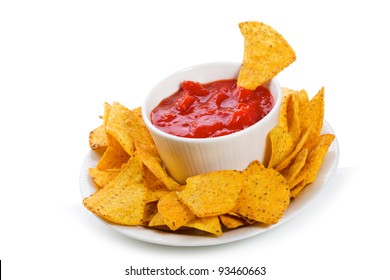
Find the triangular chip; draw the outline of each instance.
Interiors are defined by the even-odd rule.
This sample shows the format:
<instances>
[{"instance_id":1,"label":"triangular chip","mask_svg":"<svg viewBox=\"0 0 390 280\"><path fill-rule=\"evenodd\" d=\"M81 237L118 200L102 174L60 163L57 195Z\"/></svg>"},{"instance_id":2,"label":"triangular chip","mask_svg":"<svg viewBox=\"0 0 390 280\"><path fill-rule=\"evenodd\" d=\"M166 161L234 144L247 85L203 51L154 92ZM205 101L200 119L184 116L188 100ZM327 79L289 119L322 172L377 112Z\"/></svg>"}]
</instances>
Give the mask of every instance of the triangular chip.
<instances>
[{"instance_id":1,"label":"triangular chip","mask_svg":"<svg viewBox=\"0 0 390 280\"><path fill-rule=\"evenodd\" d=\"M217 236L221 236L222 235L222 231L220 222L217 216L212 216L214 217L208 217L196 218L185 225L185 227L194 228L203 231L213 234Z\"/></svg>"},{"instance_id":2,"label":"triangular chip","mask_svg":"<svg viewBox=\"0 0 390 280\"><path fill-rule=\"evenodd\" d=\"M299 119L301 126L302 131L311 130L309 135L308 140L319 136L323 125L324 115L324 86L319 91L306 105L300 108L300 119Z\"/></svg>"},{"instance_id":3,"label":"triangular chip","mask_svg":"<svg viewBox=\"0 0 390 280\"><path fill-rule=\"evenodd\" d=\"M91 149L94 150L102 149L106 149L108 144L107 145L106 133L103 125L101 125L90 132L89 137L89 144Z\"/></svg>"},{"instance_id":4,"label":"triangular chip","mask_svg":"<svg viewBox=\"0 0 390 280\"><path fill-rule=\"evenodd\" d=\"M238 199L238 202L233 211L249 219L268 224L273 224L277 223L290 203L290 191L287 182L283 176L273 169L264 167L260 162L254 160L250 165L243 173L247 178L245 185L243 187Z\"/></svg>"},{"instance_id":5,"label":"triangular chip","mask_svg":"<svg viewBox=\"0 0 390 280\"><path fill-rule=\"evenodd\" d=\"M158 201L161 197L170 192L166 186L158 179L155 176L148 168L144 166L144 175L145 185L147 189L147 196L146 200L147 204L149 202Z\"/></svg>"},{"instance_id":6,"label":"triangular chip","mask_svg":"<svg viewBox=\"0 0 390 280\"><path fill-rule=\"evenodd\" d=\"M235 206L244 181L244 178L241 172L230 170L220 170L222 171L217 171L189 177L186 181L186 185L184 190L179 195L180 200L189 207L196 216L201 217L215 216L227 213Z\"/></svg>"},{"instance_id":7,"label":"triangular chip","mask_svg":"<svg viewBox=\"0 0 390 280\"><path fill-rule=\"evenodd\" d=\"M158 209L158 212L162 215L164 222L170 229L174 231L186 224L195 218L195 215L191 212L189 208L180 201L175 191L173 191L163 196L159 201L157 205Z\"/></svg>"},{"instance_id":8,"label":"triangular chip","mask_svg":"<svg viewBox=\"0 0 390 280\"><path fill-rule=\"evenodd\" d=\"M124 225L140 225L143 223L145 202L146 198L146 188L143 181L142 163L138 156L134 155L124 167L115 179L111 181L108 185L83 200L84 205L93 213L111 222Z\"/></svg>"},{"instance_id":9,"label":"triangular chip","mask_svg":"<svg viewBox=\"0 0 390 280\"><path fill-rule=\"evenodd\" d=\"M148 226L151 227L161 227L166 226L166 224L162 215L158 212L152 217L152 218L149 223Z\"/></svg>"},{"instance_id":10,"label":"triangular chip","mask_svg":"<svg viewBox=\"0 0 390 280\"><path fill-rule=\"evenodd\" d=\"M155 157L157 156L152 156L148 153L146 153L143 151L137 151L137 154L139 154L144 165L153 173L155 177L159 180L170 190L182 190L183 188L182 186L171 177L169 176L164 168L160 159L161 158Z\"/></svg>"},{"instance_id":11,"label":"triangular chip","mask_svg":"<svg viewBox=\"0 0 390 280\"><path fill-rule=\"evenodd\" d=\"M154 216L158 213L157 206L157 201L155 201L153 202L147 203L145 204L143 220L143 225L146 226L150 223Z\"/></svg>"},{"instance_id":12,"label":"triangular chip","mask_svg":"<svg viewBox=\"0 0 390 280\"><path fill-rule=\"evenodd\" d=\"M230 229L237 228L241 226L247 225L247 224L244 219L241 218L237 216L227 215L229 214L225 214L219 216L221 222L226 228Z\"/></svg>"},{"instance_id":13,"label":"triangular chip","mask_svg":"<svg viewBox=\"0 0 390 280\"><path fill-rule=\"evenodd\" d=\"M324 134L316 138L312 139L305 144L304 148L308 149L309 152L304 166L299 173L289 184L291 189L292 189L296 186L302 182L304 182L304 186L313 182L314 181L319 170L325 157L329 147L333 141L335 137L333 134Z\"/></svg>"},{"instance_id":14,"label":"triangular chip","mask_svg":"<svg viewBox=\"0 0 390 280\"><path fill-rule=\"evenodd\" d=\"M244 57L243 64L240 71L238 79L238 86L253 90L274 77L286 67L296 60L295 52L281 34L280 34L271 27L261 22L241 22L239 27L244 38Z\"/></svg>"},{"instance_id":15,"label":"triangular chip","mask_svg":"<svg viewBox=\"0 0 390 280\"><path fill-rule=\"evenodd\" d=\"M127 154L132 155L134 151L134 141L131 132L130 120L131 116L131 112L129 109L117 102L114 102L111 107L110 113L105 127L108 134L112 135L116 140L123 148Z\"/></svg>"},{"instance_id":16,"label":"triangular chip","mask_svg":"<svg viewBox=\"0 0 390 280\"><path fill-rule=\"evenodd\" d=\"M285 156L283 160L275 167L273 168L279 172L284 169L289 165L302 149L302 148L308 140L310 135L312 131L310 127L301 137L296 139L296 140L300 142L296 143L294 141L294 150L287 156ZM291 137L293 137L290 133Z\"/></svg>"},{"instance_id":17,"label":"triangular chip","mask_svg":"<svg viewBox=\"0 0 390 280\"><path fill-rule=\"evenodd\" d=\"M271 143L271 156L268 165L269 168L275 168L279 164L293 152L295 147L295 142L293 137L288 131L287 127L280 126L276 126L270 131L269 135Z\"/></svg>"},{"instance_id":18,"label":"triangular chip","mask_svg":"<svg viewBox=\"0 0 390 280\"><path fill-rule=\"evenodd\" d=\"M95 168L89 168L89 174L92 180L98 188L100 188L104 187L111 181L120 173L120 169L110 169L102 170Z\"/></svg>"},{"instance_id":19,"label":"triangular chip","mask_svg":"<svg viewBox=\"0 0 390 280\"><path fill-rule=\"evenodd\" d=\"M126 163L129 159L130 157L119 145L114 148L115 147L108 146L101 158L99 160L97 164L97 169L103 170L106 169L120 169L124 163Z\"/></svg>"},{"instance_id":20,"label":"triangular chip","mask_svg":"<svg viewBox=\"0 0 390 280\"><path fill-rule=\"evenodd\" d=\"M302 149L295 158L291 165L284 169L281 173L286 179L289 183L293 181L305 165L308 154L308 149Z\"/></svg>"}]
</instances>

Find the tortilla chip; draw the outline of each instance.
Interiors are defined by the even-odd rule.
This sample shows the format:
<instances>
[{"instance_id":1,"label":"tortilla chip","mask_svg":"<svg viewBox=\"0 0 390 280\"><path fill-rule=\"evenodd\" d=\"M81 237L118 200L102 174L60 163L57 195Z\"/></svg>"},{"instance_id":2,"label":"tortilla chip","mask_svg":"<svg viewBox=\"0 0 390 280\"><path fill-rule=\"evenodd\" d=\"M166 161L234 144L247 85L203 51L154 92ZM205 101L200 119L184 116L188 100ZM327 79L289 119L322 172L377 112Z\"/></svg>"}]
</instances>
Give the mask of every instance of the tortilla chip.
<instances>
[{"instance_id":1,"label":"tortilla chip","mask_svg":"<svg viewBox=\"0 0 390 280\"><path fill-rule=\"evenodd\" d=\"M135 139L142 140L142 142L149 145L154 147L156 150L155 146L154 141L152 137L143 120L141 107L138 107L132 110L131 109L132 115L131 123L138 128L134 130L134 134L133 136Z\"/></svg>"},{"instance_id":2,"label":"tortilla chip","mask_svg":"<svg viewBox=\"0 0 390 280\"><path fill-rule=\"evenodd\" d=\"M164 222L170 229L174 231L191 221L195 216L186 205L185 205L179 200L178 196L174 190L160 198L157 205L158 209L158 212L162 215Z\"/></svg>"},{"instance_id":3,"label":"tortilla chip","mask_svg":"<svg viewBox=\"0 0 390 280\"><path fill-rule=\"evenodd\" d=\"M281 126L287 129L288 129L287 109L288 101L291 95L295 93L295 92L296 91L285 88L282 88L282 101L280 106L278 122L278 126Z\"/></svg>"},{"instance_id":4,"label":"tortilla chip","mask_svg":"<svg viewBox=\"0 0 390 280\"><path fill-rule=\"evenodd\" d=\"M335 137L333 134L324 134L316 138L312 139L303 147L308 149L308 155L306 161L306 163L299 173L289 184L291 189L292 189L302 182L303 182L304 186L313 182L314 181L321 166L325 157L329 147L333 141Z\"/></svg>"},{"instance_id":5,"label":"tortilla chip","mask_svg":"<svg viewBox=\"0 0 390 280\"><path fill-rule=\"evenodd\" d=\"M182 186L171 177L167 174L166 170L164 169L161 161L158 157L152 156L150 154L137 151L137 154L139 154L144 165L152 172L154 176L164 184L168 189L169 190L182 190L183 188Z\"/></svg>"},{"instance_id":6,"label":"tortilla chip","mask_svg":"<svg viewBox=\"0 0 390 280\"><path fill-rule=\"evenodd\" d=\"M146 226L149 224L158 211L157 206L157 201L153 201L155 202L147 203L145 205L143 219L143 225Z\"/></svg>"},{"instance_id":7,"label":"tortilla chip","mask_svg":"<svg viewBox=\"0 0 390 280\"><path fill-rule=\"evenodd\" d=\"M302 181L296 185L291 189L290 193L290 197L293 198L297 197L299 194L307 185L304 181Z\"/></svg>"},{"instance_id":8,"label":"tortilla chip","mask_svg":"<svg viewBox=\"0 0 390 280\"><path fill-rule=\"evenodd\" d=\"M292 182L296 177L302 169L306 163L306 161L308 154L308 149L304 149L302 150L301 150L292 163L292 164L282 171L281 173L286 179L288 183Z\"/></svg>"},{"instance_id":9,"label":"tortilla chip","mask_svg":"<svg viewBox=\"0 0 390 280\"><path fill-rule=\"evenodd\" d=\"M320 136L319 135L319 139L318 143L308 156L307 161L307 165L305 165L306 169L307 169L305 179L306 183L312 183L314 180L320 168L325 157L329 147L333 141L335 137L334 135L330 134L324 134Z\"/></svg>"},{"instance_id":10,"label":"tortilla chip","mask_svg":"<svg viewBox=\"0 0 390 280\"><path fill-rule=\"evenodd\" d=\"M235 206L242 186L244 182L244 178L241 172L230 170L224 170L193 176L186 180L186 185L184 189L179 195L180 200L189 207L196 216L201 217L215 216L227 213Z\"/></svg>"},{"instance_id":11,"label":"tortilla chip","mask_svg":"<svg viewBox=\"0 0 390 280\"><path fill-rule=\"evenodd\" d=\"M186 227L193 228L206 232L213 234L217 236L221 236L222 235L222 231L220 222L217 216L212 216L214 217L208 217L196 218L191 221L184 226Z\"/></svg>"},{"instance_id":12,"label":"tortilla chip","mask_svg":"<svg viewBox=\"0 0 390 280\"><path fill-rule=\"evenodd\" d=\"M298 143L300 139L301 133L301 129L299 115L300 111L299 100L295 94L291 94L287 100L287 125L289 133L293 139L294 143Z\"/></svg>"},{"instance_id":13,"label":"tortilla chip","mask_svg":"<svg viewBox=\"0 0 390 280\"><path fill-rule=\"evenodd\" d=\"M309 98L307 92L303 89L299 90L301 91L296 91L296 93L295 94L299 101L299 107L302 108L306 107L309 102ZM302 115L303 110L301 111L300 109L300 115L299 119L303 119L302 118L303 113Z\"/></svg>"},{"instance_id":14,"label":"tortilla chip","mask_svg":"<svg viewBox=\"0 0 390 280\"><path fill-rule=\"evenodd\" d=\"M229 214L225 214L219 216L221 222L226 228L231 229L237 228L241 226L247 225L247 223L245 223L245 221L237 216L227 215Z\"/></svg>"},{"instance_id":15,"label":"tortilla chip","mask_svg":"<svg viewBox=\"0 0 390 280\"><path fill-rule=\"evenodd\" d=\"M148 225L150 227L159 227L166 226L163 216L159 213L157 212L152 218Z\"/></svg>"},{"instance_id":16,"label":"tortilla chip","mask_svg":"<svg viewBox=\"0 0 390 280\"><path fill-rule=\"evenodd\" d=\"M238 80L238 86L253 90L274 77L286 67L296 60L295 52L281 34L280 34L271 27L263 23L257 22L241 22L239 27L244 38L244 55L243 64L240 70Z\"/></svg>"},{"instance_id":17,"label":"tortilla chip","mask_svg":"<svg viewBox=\"0 0 390 280\"><path fill-rule=\"evenodd\" d=\"M102 170L95 168L89 168L89 175L92 180L98 188L102 188L104 187L110 182L120 173L120 169L114 169Z\"/></svg>"},{"instance_id":18,"label":"tortilla chip","mask_svg":"<svg viewBox=\"0 0 390 280\"><path fill-rule=\"evenodd\" d=\"M142 163L138 156L133 156L120 172L116 178L103 188L83 200L85 207L95 214L111 222L123 225L141 225L143 221L146 196L146 189L144 182L142 168Z\"/></svg>"},{"instance_id":19,"label":"tortilla chip","mask_svg":"<svg viewBox=\"0 0 390 280\"><path fill-rule=\"evenodd\" d=\"M310 140L319 136L322 128L324 115L324 87L309 101L308 96L305 90L297 91L285 88L283 90L284 95L280 112L278 124L270 133L271 147L271 158L268 167L274 168L280 172L288 166L301 150L305 143Z\"/></svg>"},{"instance_id":20,"label":"tortilla chip","mask_svg":"<svg viewBox=\"0 0 390 280\"><path fill-rule=\"evenodd\" d=\"M106 102L102 105L104 105L103 124L103 126L106 136L107 145L110 146L116 150L120 150L123 149L120 145L110 133L108 133L107 128L107 123L110 115L111 109L111 105Z\"/></svg>"},{"instance_id":21,"label":"tortilla chip","mask_svg":"<svg viewBox=\"0 0 390 280\"><path fill-rule=\"evenodd\" d=\"M270 131L269 135L271 143L271 156L268 165L269 168L274 168L286 158L293 152L295 147L295 143L294 139L290 133L288 132L288 128L281 126L276 126Z\"/></svg>"},{"instance_id":22,"label":"tortilla chip","mask_svg":"<svg viewBox=\"0 0 390 280\"><path fill-rule=\"evenodd\" d=\"M285 156L283 160L275 167L274 167L276 171L281 172L281 170L285 169L292 161L302 149L302 148L308 140L308 139L311 134L311 128L309 128L301 137L297 139L300 142L296 143L295 142L295 147L293 151L287 156Z\"/></svg>"},{"instance_id":23,"label":"tortilla chip","mask_svg":"<svg viewBox=\"0 0 390 280\"><path fill-rule=\"evenodd\" d=\"M134 151L134 139L131 134L131 130L129 126L129 120L131 117L131 111L124 106L117 102L114 102L111 107L110 113L105 127L107 132L114 137L117 142L123 147L127 154L132 155Z\"/></svg>"},{"instance_id":24,"label":"tortilla chip","mask_svg":"<svg viewBox=\"0 0 390 280\"><path fill-rule=\"evenodd\" d=\"M309 140L319 136L321 132L323 124L324 116L324 86L305 106L301 107L300 114L300 120L302 131L306 131L310 128L310 134L308 137Z\"/></svg>"},{"instance_id":25,"label":"tortilla chip","mask_svg":"<svg viewBox=\"0 0 390 280\"><path fill-rule=\"evenodd\" d=\"M158 201L161 197L170 192L167 188L160 180L155 177L153 173L147 168L144 165L144 173L145 185L147 189L147 196L146 200L147 204L149 202Z\"/></svg>"},{"instance_id":26,"label":"tortilla chip","mask_svg":"<svg viewBox=\"0 0 390 280\"><path fill-rule=\"evenodd\" d=\"M89 144L91 149L94 150L102 149L106 149L108 144L107 143L106 134L103 125L101 125L90 132L89 137Z\"/></svg>"},{"instance_id":27,"label":"tortilla chip","mask_svg":"<svg viewBox=\"0 0 390 280\"><path fill-rule=\"evenodd\" d=\"M101 170L106 169L120 169L124 163L128 161L130 157L124 150L117 146L116 148L109 146L105 151L104 153L98 162L96 168Z\"/></svg>"},{"instance_id":28,"label":"tortilla chip","mask_svg":"<svg viewBox=\"0 0 390 280\"><path fill-rule=\"evenodd\" d=\"M290 191L286 180L280 173L270 168L265 168L259 161L253 161L250 165L243 173L247 177L247 181L243 187L238 199L238 202L233 211L249 219L268 224L273 224L277 223L290 203Z\"/></svg>"}]
</instances>

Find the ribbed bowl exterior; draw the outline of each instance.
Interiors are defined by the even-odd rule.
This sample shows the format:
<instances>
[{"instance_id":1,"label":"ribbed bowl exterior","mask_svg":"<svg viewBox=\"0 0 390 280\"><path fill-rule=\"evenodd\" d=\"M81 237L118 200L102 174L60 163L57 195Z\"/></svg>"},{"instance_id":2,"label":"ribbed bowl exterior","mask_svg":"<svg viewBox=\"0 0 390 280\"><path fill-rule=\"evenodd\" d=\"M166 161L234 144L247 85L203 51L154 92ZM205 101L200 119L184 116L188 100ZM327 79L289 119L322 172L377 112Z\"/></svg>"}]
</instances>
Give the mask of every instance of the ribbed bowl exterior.
<instances>
[{"instance_id":1,"label":"ribbed bowl exterior","mask_svg":"<svg viewBox=\"0 0 390 280\"><path fill-rule=\"evenodd\" d=\"M217 170L243 170L254 160L258 160L265 163L269 160L270 152L269 133L272 128L277 125L282 95L281 88L277 80L273 79L264 85L269 88L274 98L275 102L274 107L268 115L257 123L239 132L219 137L198 139L174 136L161 131L152 125L150 121L150 113L158 104L161 100L177 91L181 82L185 80L191 80L203 83L224 79L237 78L240 67L240 63L216 62L193 66L177 72L169 76L156 85L149 93L144 102L143 107L143 118L155 142L161 158L164 163L167 170L172 177L180 183L184 184L186 179L191 176Z\"/></svg>"}]
</instances>

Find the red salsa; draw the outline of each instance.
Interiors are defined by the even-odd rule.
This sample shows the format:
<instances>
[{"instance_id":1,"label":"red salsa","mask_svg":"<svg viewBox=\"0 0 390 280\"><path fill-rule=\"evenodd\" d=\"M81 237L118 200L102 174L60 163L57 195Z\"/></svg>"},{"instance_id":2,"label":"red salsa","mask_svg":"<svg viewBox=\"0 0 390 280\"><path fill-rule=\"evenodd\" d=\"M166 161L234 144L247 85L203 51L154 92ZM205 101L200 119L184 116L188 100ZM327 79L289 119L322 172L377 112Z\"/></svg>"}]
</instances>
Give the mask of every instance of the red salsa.
<instances>
[{"instance_id":1,"label":"red salsa","mask_svg":"<svg viewBox=\"0 0 390 280\"><path fill-rule=\"evenodd\" d=\"M162 100L158 105L151 113L151 121L154 126L167 133L178 136L190 138L201 138L216 137L233 133L244 129L254 124L263 118L270 112L274 105L274 100L269 90L265 86L260 86L254 90L250 90L237 86L237 80L232 79L230 80L221 80L205 84L201 84L197 82L187 81L182 82L179 90L170 96Z\"/></svg>"}]
</instances>

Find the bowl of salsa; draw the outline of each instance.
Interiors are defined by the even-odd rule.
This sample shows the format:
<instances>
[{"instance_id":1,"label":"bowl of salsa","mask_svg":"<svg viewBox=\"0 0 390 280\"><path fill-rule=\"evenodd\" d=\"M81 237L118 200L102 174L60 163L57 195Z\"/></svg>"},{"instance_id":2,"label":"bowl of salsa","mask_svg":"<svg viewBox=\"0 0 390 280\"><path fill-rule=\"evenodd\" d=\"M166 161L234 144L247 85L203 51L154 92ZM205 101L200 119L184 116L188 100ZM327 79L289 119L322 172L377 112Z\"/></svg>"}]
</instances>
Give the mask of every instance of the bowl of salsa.
<instances>
[{"instance_id":1,"label":"bowl of salsa","mask_svg":"<svg viewBox=\"0 0 390 280\"><path fill-rule=\"evenodd\" d=\"M237 79L241 64L232 62L215 62L197 65L186 68L170 75L153 87L144 100L142 113L145 123L155 142L161 158L167 170L174 179L183 184L188 177L217 170L224 170L228 169L243 170L255 159L265 163L269 160L270 148L268 133L277 124L282 95L280 85L276 79L272 79L254 90L250 90L237 86Z\"/></svg>"}]
</instances>

